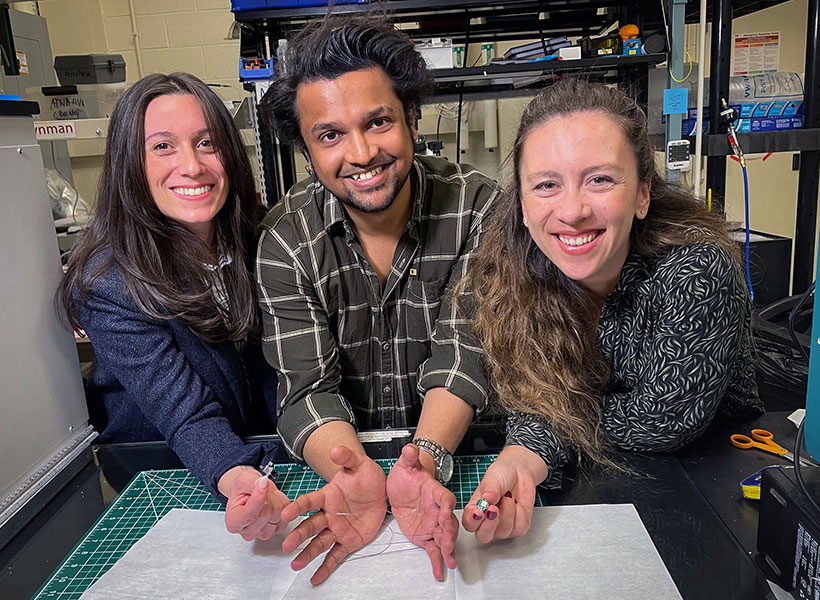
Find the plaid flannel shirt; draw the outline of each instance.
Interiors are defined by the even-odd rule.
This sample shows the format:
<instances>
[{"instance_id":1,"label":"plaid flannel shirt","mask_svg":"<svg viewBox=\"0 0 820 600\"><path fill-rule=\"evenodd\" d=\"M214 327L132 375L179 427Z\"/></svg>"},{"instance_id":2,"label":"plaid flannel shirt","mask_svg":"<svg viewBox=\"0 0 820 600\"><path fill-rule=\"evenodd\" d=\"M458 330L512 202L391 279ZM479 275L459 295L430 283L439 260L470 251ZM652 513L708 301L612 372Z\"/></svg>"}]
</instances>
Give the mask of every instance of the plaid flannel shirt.
<instances>
[{"instance_id":1,"label":"plaid flannel shirt","mask_svg":"<svg viewBox=\"0 0 820 600\"><path fill-rule=\"evenodd\" d=\"M425 390L443 386L480 412L487 406L487 385L480 349L462 339L461 325L444 293L465 273L470 258L476 250L492 204L499 191L497 184L471 167L431 157L416 157L411 173L415 183L415 200L409 224L398 243L384 289L363 251L340 201L320 184L310 180L297 183L264 219L258 248L257 277L264 332L263 342L266 359L279 373L277 430L291 455L301 461L304 444L311 433L325 423L341 419L363 429L416 426Z\"/></svg>"}]
</instances>

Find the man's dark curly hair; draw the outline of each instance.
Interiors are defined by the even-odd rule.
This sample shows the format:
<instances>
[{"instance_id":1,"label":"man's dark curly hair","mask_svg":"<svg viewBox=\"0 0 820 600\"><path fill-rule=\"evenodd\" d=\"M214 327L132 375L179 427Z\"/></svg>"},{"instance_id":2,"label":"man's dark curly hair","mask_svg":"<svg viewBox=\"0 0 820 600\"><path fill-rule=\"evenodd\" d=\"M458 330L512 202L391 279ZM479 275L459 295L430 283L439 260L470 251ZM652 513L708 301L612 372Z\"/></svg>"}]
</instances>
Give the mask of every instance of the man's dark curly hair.
<instances>
[{"instance_id":1,"label":"man's dark curly hair","mask_svg":"<svg viewBox=\"0 0 820 600\"><path fill-rule=\"evenodd\" d=\"M410 38L396 29L386 16L369 13L361 15L332 15L309 25L290 39L284 67L285 75L274 81L262 100L260 107L263 120L276 131L279 140L305 151L305 144L300 132L296 100L297 87L301 84L324 80L333 80L346 73L376 66L382 67L392 83L393 91L400 100L409 123L411 111L418 108L432 88L433 80L422 56L416 51Z\"/></svg>"}]
</instances>

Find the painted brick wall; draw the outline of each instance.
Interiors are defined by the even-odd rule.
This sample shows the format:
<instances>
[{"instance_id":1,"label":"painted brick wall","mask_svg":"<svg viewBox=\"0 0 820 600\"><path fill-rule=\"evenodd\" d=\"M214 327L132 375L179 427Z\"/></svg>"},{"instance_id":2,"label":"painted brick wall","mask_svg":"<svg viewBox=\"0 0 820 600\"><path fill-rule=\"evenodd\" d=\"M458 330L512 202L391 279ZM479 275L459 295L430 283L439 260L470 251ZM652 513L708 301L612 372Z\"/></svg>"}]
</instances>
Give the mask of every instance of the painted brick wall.
<instances>
[{"instance_id":1,"label":"painted brick wall","mask_svg":"<svg viewBox=\"0 0 820 600\"><path fill-rule=\"evenodd\" d=\"M187 71L209 82L224 85L217 90L226 100L241 100L245 94L238 81L238 40L225 40L233 20L229 0L133 0L141 49L144 73L157 72ZM108 52L121 54L126 62L127 82L134 82L139 78L138 65L128 0L61 0L40 3L40 12L48 21L52 47L55 54L75 54Z\"/></svg>"}]
</instances>

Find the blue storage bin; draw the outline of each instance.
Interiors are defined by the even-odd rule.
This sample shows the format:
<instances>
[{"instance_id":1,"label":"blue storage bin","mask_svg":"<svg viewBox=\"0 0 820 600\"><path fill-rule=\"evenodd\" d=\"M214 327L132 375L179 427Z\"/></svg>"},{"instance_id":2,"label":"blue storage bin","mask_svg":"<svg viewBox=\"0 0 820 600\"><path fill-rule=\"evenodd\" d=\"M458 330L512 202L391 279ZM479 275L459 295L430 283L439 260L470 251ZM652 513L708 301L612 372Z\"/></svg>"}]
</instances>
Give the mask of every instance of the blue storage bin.
<instances>
[{"instance_id":1,"label":"blue storage bin","mask_svg":"<svg viewBox=\"0 0 820 600\"><path fill-rule=\"evenodd\" d=\"M232 12L237 12L254 10L309 7L327 6L329 2L317 0L231 0L231 8ZM369 0L336 0L335 5L350 4L366 4Z\"/></svg>"}]
</instances>

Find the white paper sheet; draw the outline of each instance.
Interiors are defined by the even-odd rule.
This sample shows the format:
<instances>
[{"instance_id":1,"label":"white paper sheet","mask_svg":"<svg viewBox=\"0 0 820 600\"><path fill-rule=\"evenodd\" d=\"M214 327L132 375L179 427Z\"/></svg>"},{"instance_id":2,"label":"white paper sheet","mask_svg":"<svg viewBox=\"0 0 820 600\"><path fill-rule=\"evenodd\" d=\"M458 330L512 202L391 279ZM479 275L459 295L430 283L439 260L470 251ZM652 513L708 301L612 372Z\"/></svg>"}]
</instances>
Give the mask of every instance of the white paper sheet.
<instances>
[{"instance_id":1,"label":"white paper sheet","mask_svg":"<svg viewBox=\"0 0 820 600\"><path fill-rule=\"evenodd\" d=\"M83 600L137 600L161 598L302 600L323 598L383 600L492 599L531 599L537 597L583 599L618 598L662 600L679 600L679 595L633 505L586 505L538 508L534 509L532 530L522 538L483 545L462 529L457 544L458 570L448 573L445 582L435 582L426 552L407 541L391 517L373 542L342 563L326 582L314 588L308 580L320 563L320 557L297 575L288 565L292 557L280 552L281 536L269 541L249 543L225 531L222 513L173 509L83 596Z\"/></svg>"}]
</instances>

